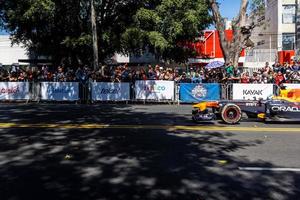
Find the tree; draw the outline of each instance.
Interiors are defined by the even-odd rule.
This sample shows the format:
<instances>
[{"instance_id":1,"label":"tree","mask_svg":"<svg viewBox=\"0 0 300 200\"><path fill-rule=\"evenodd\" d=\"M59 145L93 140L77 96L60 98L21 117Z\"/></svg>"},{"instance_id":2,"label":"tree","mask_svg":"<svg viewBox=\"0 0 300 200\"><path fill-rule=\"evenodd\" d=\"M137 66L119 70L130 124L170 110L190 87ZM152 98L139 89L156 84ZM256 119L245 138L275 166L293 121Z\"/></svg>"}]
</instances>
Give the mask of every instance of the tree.
<instances>
[{"instance_id":1,"label":"tree","mask_svg":"<svg viewBox=\"0 0 300 200\"><path fill-rule=\"evenodd\" d=\"M0 8L1 12L0 15L2 24L7 31L11 34L12 43L23 43L34 58L38 58L41 55L51 57L55 64L67 64L71 65L89 61L89 58L82 55L91 53L90 46L91 39L89 31L90 29L86 22L90 17L82 10L86 7L77 0L26 0L22 1L18 0L11 0L9 1L0 1Z\"/></svg>"},{"instance_id":2,"label":"tree","mask_svg":"<svg viewBox=\"0 0 300 200\"><path fill-rule=\"evenodd\" d=\"M233 36L232 41L228 39L225 34L225 27L224 20L220 13L218 4L216 0L208 0L213 16L213 20L218 31L220 36L220 41L221 47L224 57L225 63L232 62L235 67L237 67L239 58L242 50L246 47L252 32L255 27L262 25L260 22L256 22L257 16L264 14L264 6L265 8L264 0L252 0L250 10L250 18L247 14L249 4L249 0L241 0L241 5L238 16L232 21L232 26Z\"/></svg>"},{"instance_id":3,"label":"tree","mask_svg":"<svg viewBox=\"0 0 300 200\"><path fill-rule=\"evenodd\" d=\"M124 50L128 52L134 52L138 54L143 53L147 49L158 57L165 60L181 62L185 61L190 57L194 55L193 49L185 48L185 44L192 42L200 35L202 30L206 28L211 23L211 19L209 13L209 8L206 0L163 0L157 1L153 0L146 3L137 12L134 16L134 24L126 30L126 31L122 36L122 42Z\"/></svg>"},{"instance_id":4,"label":"tree","mask_svg":"<svg viewBox=\"0 0 300 200\"><path fill-rule=\"evenodd\" d=\"M31 53L37 56L42 55L51 57L55 65L62 64L73 67L82 64L87 64L91 65L93 62L93 44L91 20L91 1L81 0L10 0L8 1L0 1L0 18L2 27L6 29L11 35L12 43L23 43ZM94 0L95 11L97 14L97 37L99 49L99 61L103 62L109 56L122 49L120 41L121 36L127 28L133 21L132 17L142 5L143 0Z\"/></svg>"},{"instance_id":5,"label":"tree","mask_svg":"<svg viewBox=\"0 0 300 200\"><path fill-rule=\"evenodd\" d=\"M98 53L99 55L98 48L98 44L97 27L97 18L95 9L94 4L94 0L91 0L91 19L92 29L93 45L93 64L94 70L97 70L99 66Z\"/></svg>"}]
</instances>

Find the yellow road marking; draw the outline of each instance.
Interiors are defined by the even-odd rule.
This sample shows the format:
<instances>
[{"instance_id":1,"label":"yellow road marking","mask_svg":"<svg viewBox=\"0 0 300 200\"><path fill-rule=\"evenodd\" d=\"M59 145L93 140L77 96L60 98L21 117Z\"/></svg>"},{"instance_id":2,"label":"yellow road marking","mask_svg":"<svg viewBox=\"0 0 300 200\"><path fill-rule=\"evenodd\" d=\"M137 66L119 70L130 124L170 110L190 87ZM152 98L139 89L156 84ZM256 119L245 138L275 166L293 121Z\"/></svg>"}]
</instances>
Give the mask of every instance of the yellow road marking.
<instances>
[{"instance_id":1,"label":"yellow road marking","mask_svg":"<svg viewBox=\"0 0 300 200\"><path fill-rule=\"evenodd\" d=\"M55 128L62 129L154 129L175 130L198 131L207 131L236 132L240 131L249 132L294 132L300 133L300 128L285 128L277 127L279 128L259 127L247 127L225 126L215 126L217 125L209 126L187 126L165 125L121 125L99 124L49 124L39 123L35 124L13 123L0 123L0 129L17 128L47 128L51 129Z\"/></svg>"}]
</instances>

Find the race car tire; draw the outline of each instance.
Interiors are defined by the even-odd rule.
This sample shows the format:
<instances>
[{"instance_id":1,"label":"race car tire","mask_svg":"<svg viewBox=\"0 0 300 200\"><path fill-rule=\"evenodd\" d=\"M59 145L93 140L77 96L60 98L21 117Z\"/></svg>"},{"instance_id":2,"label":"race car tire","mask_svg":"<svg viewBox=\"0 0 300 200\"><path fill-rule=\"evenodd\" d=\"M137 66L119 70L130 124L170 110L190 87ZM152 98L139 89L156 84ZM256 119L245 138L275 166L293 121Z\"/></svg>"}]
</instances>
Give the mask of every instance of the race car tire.
<instances>
[{"instance_id":1,"label":"race car tire","mask_svg":"<svg viewBox=\"0 0 300 200\"><path fill-rule=\"evenodd\" d=\"M242 112L239 106L235 104L226 104L222 109L221 114L221 118L223 121L224 122L228 124L235 124L239 123L242 117Z\"/></svg>"}]
</instances>

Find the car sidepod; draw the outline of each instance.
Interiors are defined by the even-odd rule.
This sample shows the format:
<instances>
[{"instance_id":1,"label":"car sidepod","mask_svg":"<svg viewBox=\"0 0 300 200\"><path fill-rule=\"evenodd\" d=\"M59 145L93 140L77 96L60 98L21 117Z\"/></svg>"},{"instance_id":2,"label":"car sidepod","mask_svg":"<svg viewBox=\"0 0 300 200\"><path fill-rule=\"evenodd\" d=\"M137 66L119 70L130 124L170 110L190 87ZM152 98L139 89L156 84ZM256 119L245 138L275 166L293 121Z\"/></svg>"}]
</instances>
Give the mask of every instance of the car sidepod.
<instances>
[{"instance_id":1,"label":"car sidepod","mask_svg":"<svg viewBox=\"0 0 300 200\"><path fill-rule=\"evenodd\" d=\"M292 102L285 100L272 100L266 103L266 120L269 121L300 121L300 102Z\"/></svg>"}]
</instances>

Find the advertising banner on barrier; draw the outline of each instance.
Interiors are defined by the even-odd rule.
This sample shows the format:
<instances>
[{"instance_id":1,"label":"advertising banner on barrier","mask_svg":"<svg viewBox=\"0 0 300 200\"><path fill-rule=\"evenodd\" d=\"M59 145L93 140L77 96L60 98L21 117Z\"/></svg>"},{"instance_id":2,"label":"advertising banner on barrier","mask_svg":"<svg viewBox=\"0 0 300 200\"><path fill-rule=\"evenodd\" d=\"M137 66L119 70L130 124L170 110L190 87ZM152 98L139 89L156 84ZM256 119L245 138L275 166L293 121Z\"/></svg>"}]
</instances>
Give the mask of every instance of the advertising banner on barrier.
<instances>
[{"instance_id":1,"label":"advertising banner on barrier","mask_svg":"<svg viewBox=\"0 0 300 200\"><path fill-rule=\"evenodd\" d=\"M130 100L130 84L128 83L105 83L99 82L97 83L92 83L92 99L96 101L121 101Z\"/></svg>"},{"instance_id":2,"label":"advertising banner on barrier","mask_svg":"<svg viewBox=\"0 0 300 200\"><path fill-rule=\"evenodd\" d=\"M255 100L263 99L265 100L272 97L274 93L273 84L233 84L233 100L252 100L257 99Z\"/></svg>"},{"instance_id":3,"label":"advertising banner on barrier","mask_svg":"<svg viewBox=\"0 0 300 200\"><path fill-rule=\"evenodd\" d=\"M201 101L215 100L219 100L220 98L220 84L200 84L186 83L182 83L184 84L180 84L180 101L186 103L195 103Z\"/></svg>"},{"instance_id":4,"label":"advertising banner on barrier","mask_svg":"<svg viewBox=\"0 0 300 200\"><path fill-rule=\"evenodd\" d=\"M174 92L175 86L174 81L161 81L150 80L146 81L136 81L135 84L136 99L143 100L174 100L174 96L175 96Z\"/></svg>"},{"instance_id":5,"label":"advertising banner on barrier","mask_svg":"<svg viewBox=\"0 0 300 200\"><path fill-rule=\"evenodd\" d=\"M287 87L285 88L287 89L300 89L300 84L282 84Z\"/></svg>"},{"instance_id":6,"label":"advertising banner on barrier","mask_svg":"<svg viewBox=\"0 0 300 200\"><path fill-rule=\"evenodd\" d=\"M42 82L41 85L41 99L44 100L63 101L74 101L79 100L79 83L77 82Z\"/></svg>"},{"instance_id":7,"label":"advertising banner on barrier","mask_svg":"<svg viewBox=\"0 0 300 200\"><path fill-rule=\"evenodd\" d=\"M27 100L30 98L29 91L29 83L27 82L0 82L0 100Z\"/></svg>"}]
</instances>

